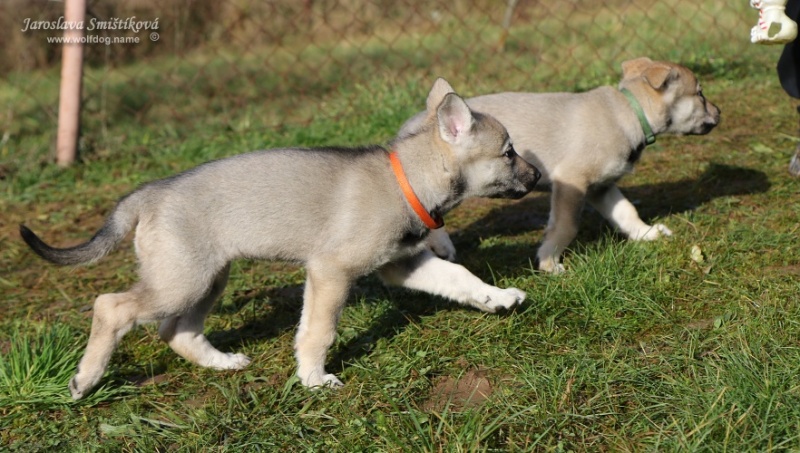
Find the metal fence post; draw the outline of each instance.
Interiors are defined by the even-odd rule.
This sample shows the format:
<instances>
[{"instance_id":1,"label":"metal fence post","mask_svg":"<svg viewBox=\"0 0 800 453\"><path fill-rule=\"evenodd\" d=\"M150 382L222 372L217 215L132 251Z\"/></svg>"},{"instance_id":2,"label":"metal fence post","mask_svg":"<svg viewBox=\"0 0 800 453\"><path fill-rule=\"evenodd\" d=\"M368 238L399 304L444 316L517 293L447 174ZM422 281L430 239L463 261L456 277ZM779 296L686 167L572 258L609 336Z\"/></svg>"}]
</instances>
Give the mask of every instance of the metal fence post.
<instances>
[{"instance_id":1,"label":"metal fence post","mask_svg":"<svg viewBox=\"0 0 800 453\"><path fill-rule=\"evenodd\" d=\"M66 24L62 54L62 66L60 86L58 124L58 128L56 148L57 152L57 164L62 167L68 166L76 160L80 123L82 77L83 45L80 41L84 34L84 24L86 8L86 0L65 0L65 16L64 20Z\"/></svg>"}]
</instances>

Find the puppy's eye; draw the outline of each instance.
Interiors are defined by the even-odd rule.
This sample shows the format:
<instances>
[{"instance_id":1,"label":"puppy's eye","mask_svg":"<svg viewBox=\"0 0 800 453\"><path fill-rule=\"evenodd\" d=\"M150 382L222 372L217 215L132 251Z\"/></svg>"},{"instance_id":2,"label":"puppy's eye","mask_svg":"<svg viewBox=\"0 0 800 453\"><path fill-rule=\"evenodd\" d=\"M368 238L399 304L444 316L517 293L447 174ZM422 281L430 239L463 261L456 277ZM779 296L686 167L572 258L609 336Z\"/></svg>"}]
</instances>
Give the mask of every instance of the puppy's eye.
<instances>
[{"instance_id":1,"label":"puppy's eye","mask_svg":"<svg viewBox=\"0 0 800 453\"><path fill-rule=\"evenodd\" d=\"M504 157L509 158L513 158L516 154L516 153L513 147L509 147L503 154Z\"/></svg>"}]
</instances>

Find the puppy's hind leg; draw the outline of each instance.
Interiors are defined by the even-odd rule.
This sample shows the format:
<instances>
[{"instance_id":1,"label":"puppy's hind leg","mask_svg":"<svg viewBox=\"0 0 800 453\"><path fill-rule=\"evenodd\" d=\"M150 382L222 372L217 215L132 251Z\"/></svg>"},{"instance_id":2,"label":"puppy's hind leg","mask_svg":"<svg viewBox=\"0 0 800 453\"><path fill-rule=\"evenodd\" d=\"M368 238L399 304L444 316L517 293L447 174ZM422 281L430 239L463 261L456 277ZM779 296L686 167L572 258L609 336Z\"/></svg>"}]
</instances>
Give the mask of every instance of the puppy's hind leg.
<instances>
[{"instance_id":1,"label":"puppy's hind leg","mask_svg":"<svg viewBox=\"0 0 800 453\"><path fill-rule=\"evenodd\" d=\"M218 273L206 295L197 303L189 308L187 312L165 319L159 327L159 336L178 354L193 363L206 367L217 369L242 369L250 363L250 359L243 354L223 353L212 346L203 333L204 322L215 301L223 291L227 283L229 272L229 266L227 266Z\"/></svg>"},{"instance_id":2,"label":"puppy's hind leg","mask_svg":"<svg viewBox=\"0 0 800 453\"><path fill-rule=\"evenodd\" d=\"M379 270L380 277L387 283L422 291L432 294L442 296L463 304L472 306L486 312L495 312L504 308L509 308L522 302L527 294L516 288L501 289L485 283L462 266L437 258L430 250L425 250L417 256L388 264Z\"/></svg>"},{"instance_id":3,"label":"puppy's hind leg","mask_svg":"<svg viewBox=\"0 0 800 453\"><path fill-rule=\"evenodd\" d=\"M134 288L131 292L100 295L95 302L93 312L93 318L90 336L84 355L79 364L76 373L69 383L69 389L74 400L82 399L101 379L113 352L120 339L135 325L139 312L141 294Z\"/></svg>"},{"instance_id":4,"label":"puppy's hind leg","mask_svg":"<svg viewBox=\"0 0 800 453\"><path fill-rule=\"evenodd\" d=\"M555 274L564 272L564 267L560 262L561 255L577 234L579 217L583 206L585 194L585 188L560 181L554 179L551 200L551 209L544 239L537 253L538 266L540 270Z\"/></svg>"}]
</instances>

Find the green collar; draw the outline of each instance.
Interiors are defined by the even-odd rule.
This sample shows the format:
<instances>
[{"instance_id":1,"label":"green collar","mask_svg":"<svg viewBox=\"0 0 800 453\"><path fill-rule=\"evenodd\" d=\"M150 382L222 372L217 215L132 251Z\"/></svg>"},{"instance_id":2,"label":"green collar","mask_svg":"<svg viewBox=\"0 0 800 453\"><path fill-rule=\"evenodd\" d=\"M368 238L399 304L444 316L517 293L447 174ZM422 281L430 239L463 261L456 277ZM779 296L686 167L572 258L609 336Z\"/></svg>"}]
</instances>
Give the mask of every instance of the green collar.
<instances>
[{"instance_id":1,"label":"green collar","mask_svg":"<svg viewBox=\"0 0 800 453\"><path fill-rule=\"evenodd\" d=\"M641 106L639 102L629 90L623 87L620 91L625 95L636 114L645 135L645 145L652 145L655 141L655 136L650 125L649 124Z\"/></svg>"}]
</instances>

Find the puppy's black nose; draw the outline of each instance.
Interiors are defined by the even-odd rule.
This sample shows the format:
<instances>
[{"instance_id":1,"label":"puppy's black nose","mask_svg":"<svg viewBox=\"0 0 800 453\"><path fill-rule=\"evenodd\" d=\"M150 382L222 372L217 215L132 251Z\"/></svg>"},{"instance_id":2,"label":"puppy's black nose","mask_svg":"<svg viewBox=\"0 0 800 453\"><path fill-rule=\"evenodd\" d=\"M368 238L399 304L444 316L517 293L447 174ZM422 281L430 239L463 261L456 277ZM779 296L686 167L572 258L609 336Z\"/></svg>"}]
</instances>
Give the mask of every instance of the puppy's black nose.
<instances>
[{"instance_id":1,"label":"puppy's black nose","mask_svg":"<svg viewBox=\"0 0 800 453\"><path fill-rule=\"evenodd\" d=\"M530 171L526 174L527 178L523 178L523 183L527 190L529 191L533 190L540 179L542 175L538 168L533 165L528 163L527 165Z\"/></svg>"},{"instance_id":2,"label":"puppy's black nose","mask_svg":"<svg viewBox=\"0 0 800 453\"><path fill-rule=\"evenodd\" d=\"M528 191L532 191L536 186L538 182L541 177L541 173L537 170L534 174L532 178L524 182L525 187Z\"/></svg>"},{"instance_id":3,"label":"puppy's black nose","mask_svg":"<svg viewBox=\"0 0 800 453\"><path fill-rule=\"evenodd\" d=\"M526 189L529 191L533 190L542 175L538 168L534 165L528 162L518 155L516 155L514 159L515 174L519 181L522 182Z\"/></svg>"},{"instance_id":4,"label":"puppy's black nose","mask_svg":"<svg viewBox=\"0 0 800 453\"><path fill-rule=\"evenodd\" d=\"M541 178L542 174L538 168L534 166L534 178L533 182L531 186L531 190L536 185Z\"/></svg>"}]
</instances>

